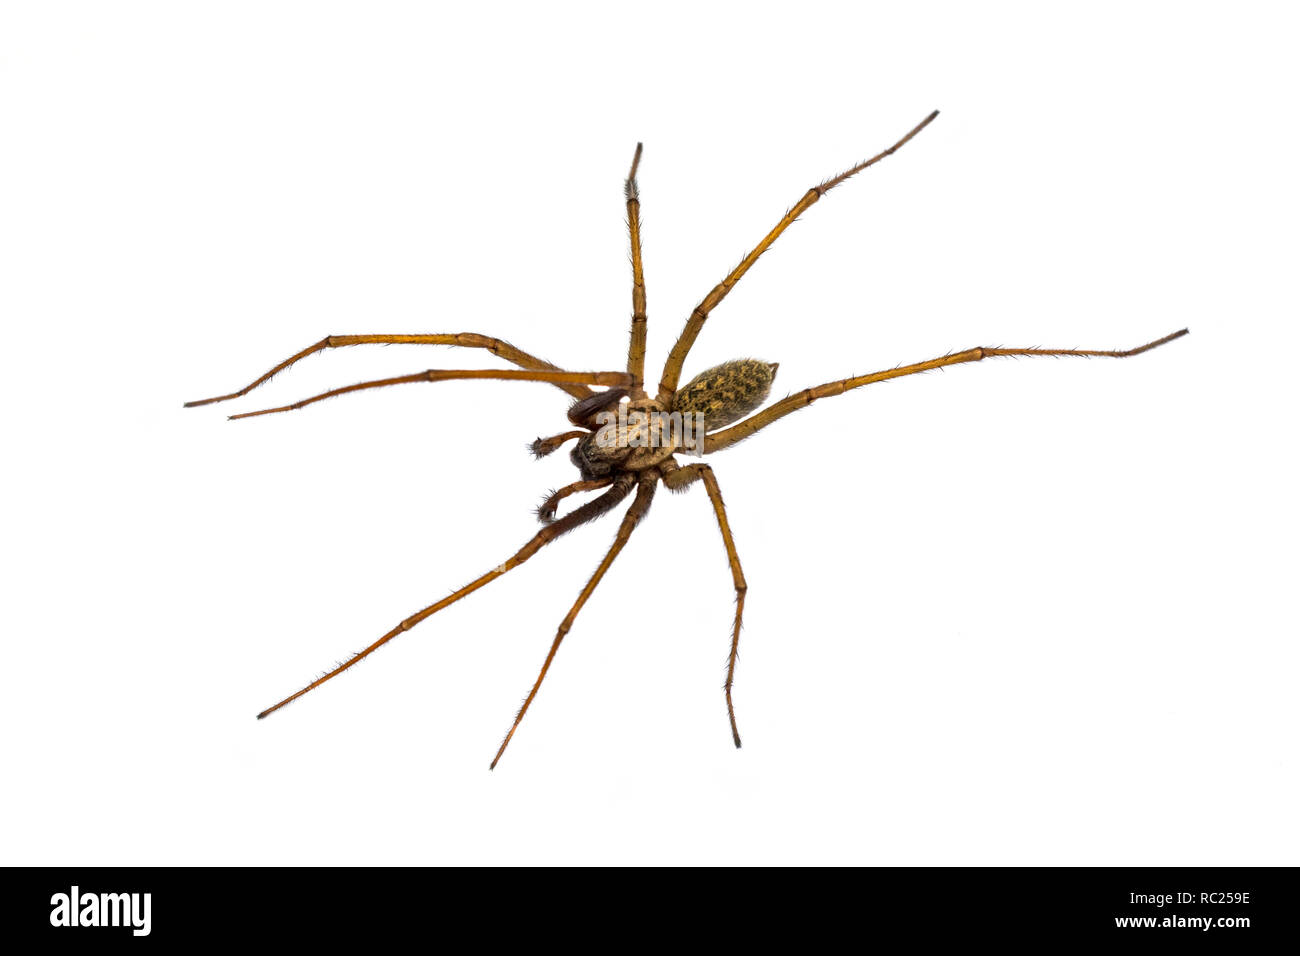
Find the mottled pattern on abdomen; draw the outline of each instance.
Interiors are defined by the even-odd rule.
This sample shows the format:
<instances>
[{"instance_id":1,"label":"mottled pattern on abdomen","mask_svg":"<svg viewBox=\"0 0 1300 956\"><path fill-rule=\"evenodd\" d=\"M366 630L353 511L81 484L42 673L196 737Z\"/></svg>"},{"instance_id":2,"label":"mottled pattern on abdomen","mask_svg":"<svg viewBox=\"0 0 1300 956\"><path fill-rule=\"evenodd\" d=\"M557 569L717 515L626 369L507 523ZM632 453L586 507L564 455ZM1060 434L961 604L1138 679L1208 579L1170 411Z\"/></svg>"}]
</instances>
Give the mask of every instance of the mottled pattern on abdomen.
<instances>
[{"instance_id":1,"label":"mottled pattern on abdomen","mask_svg":"<svg viewBox=\"0 0 1300 956\"><path fill-rule=\"evenodd\" d=\"M680 389L674 397L673 411L686 415L698 412L705 414L705 431L712 431L738 421L759 407L767 397L779 365L752 359L740 359L731 361L707 370L694 378Z\"/></svg>"}]
</instances>

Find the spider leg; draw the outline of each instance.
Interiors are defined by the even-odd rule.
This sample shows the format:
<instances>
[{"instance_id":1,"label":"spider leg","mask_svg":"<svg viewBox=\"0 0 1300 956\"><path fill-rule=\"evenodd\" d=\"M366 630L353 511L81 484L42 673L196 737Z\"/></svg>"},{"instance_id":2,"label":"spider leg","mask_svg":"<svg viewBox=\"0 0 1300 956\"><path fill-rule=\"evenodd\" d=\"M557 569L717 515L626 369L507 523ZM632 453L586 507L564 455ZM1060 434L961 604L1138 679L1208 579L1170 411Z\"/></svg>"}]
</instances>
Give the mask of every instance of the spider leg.
<instances>
[{"instance_id":1,"label":"spider leg","mask_svg":"<svg viewBox=\"0 0 1300 956\"><path fill-rule=\"evenodd\" d=\"M495 768L535 697L549 669L563 639L568 632L581 609L629 539L634 528L649 509L659 478L658 473L653 470L641 473L635 498L625 515L612 545L560 625L537 679L520 708L512 725L499 748L489 768Z\"/></svg>"},{"instance_id":2,"label":"spider leg","mask_svg":"<svg viewBox=\"0 0 1300 956\"><path fill-rule=\"evenodd\" d=\"M778 419L807 406L821 398L838 395L861 386L957 364L979 361L985 358L1003 356L1047 356L1130 357L1155 348L1188 334L1189 329L1184 329L1130 350L1118 351L1063 349L974 348L923 362L829 383L791 395L749 418L730 427L705 437L705 453L721 450L747 438Z\"/></svg>"},{"instance_id":3,"label":"spider leg","mask_svg":"<svg viewBox=\"0 0 1300 956\"><path fill-rule=\"evenodd\" d=\"M939 111L934 111L904 137L886 150L809 190L786 214L768 234L695 308L670 353L664 368L659 387L658 400L666 404L670 403L675 393L686 357L711 312L758 259L794 221L831 189L898 150L937 117Z\"/></svg>"},{"instance_id":4,"label":"spider leg","mask_svg":"<svg viewBox=\"0 0 1300 956\"><path fill-rule=\"evenodd\" d=\"M233 420L299 409L323 400L356 391L409 383L472 379L546 382L559 385L566 384L584 385L625 386L630 383L630 376L622 372L583 372L486 369L482 370L450 370L436 369L404 376L364 382L328 391L288 405L237 414L228 417Z\"/></svg>"},{"instance_id":5,"label":"spider leg","mask_svg":"<svg viewBox=\"0 0 1300 956\"><path fill-rule=\"evenodd\" d=\"M737 550L732 536L722 495L712 468L707 464L699 463L679 468L672 462L663 464L665 486L674 491L684 490L696 481L703 481L714 510L732 573L736 597L736 607L724 691L728 715L735 746L740 749L741 741L735 716L732 694L744 605L747 587Z\"/></svg>"},{"instance_id":6,"label":"spider leg","mask_svg":"<svg viewBox=\"0 0 1300 956\"><path fill-rule=\"evenodd\" d=\"M451 334L385 334L331 335L291 356L240 390L224 395L185 403L185 407L195 407L241 397L300 360L325 349L367 344L404 344L443 345L485 349L521 368L536 370L558 370L557 366L527 353L502 340L474 333L455 333ZM558 386L576 398L584 398L592 394L585 386L566 383Z\"/></svg>"},{"instance_id":7,"label":"spider leg","mask_svg":"<svg viewBox=\"0 0 1300 956\"><path fill-rule=\"evenodd\" d=\"M559 503L572 494L600 489L614 483L612 477L598 479L577 481L554 492L537 508L538 520L545 524L554 520Z\"/></svg>"},{"instance_id":8,"label":"spider leg","mask_svg":"<svg viewBox=\"0 0 1300 956\"><path fill-rule=\"evenodd\" d=\"M258 714L260 720L321 685L354 665L397 636L413 627L435 613L453 604L523 563L552 541L574 528L600 517L614 507L631 492L635 480L630 475L619 479L609 491L542 529L516 553L500 565L443 599L406 618L382 637L343 663L293 694Z\"/></svg>"},{"instance_id":9,"label":"spider leg","mask_svg":"<svg viewBox=\"0 0 1300 956\"><path fill-rule=\"evenodd\" d=\"M633 310L628 357L627 370L634 378L634 389L641 390L643 385L647 332L646 300L641 247L639 211L639 194L636 175L642 153L642 144L638 142L625 187L631 261L633 272L633 290L632 294Z\"/></svg>"}]
</instances>

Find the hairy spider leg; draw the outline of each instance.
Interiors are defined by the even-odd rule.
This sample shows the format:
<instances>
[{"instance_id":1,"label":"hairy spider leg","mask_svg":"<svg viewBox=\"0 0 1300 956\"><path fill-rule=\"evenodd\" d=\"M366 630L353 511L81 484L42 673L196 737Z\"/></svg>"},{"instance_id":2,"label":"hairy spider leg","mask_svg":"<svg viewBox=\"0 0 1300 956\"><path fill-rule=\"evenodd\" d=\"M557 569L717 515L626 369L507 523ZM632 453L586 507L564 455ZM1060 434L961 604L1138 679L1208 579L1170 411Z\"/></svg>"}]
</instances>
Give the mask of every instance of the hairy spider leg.
<instances>
[{"instance_id":1,"label":"hairy spider leg","mask_svg":"<svg viewBox=\"0 0 1300 956\"><path fill-rule=\"evenodd\" d=\"M631 492L635 479L630 475L621 479L603 495L586 503L566 516L548 525L540 531L516 553L500 565L443 599L406 618L382 637L335 668L288 697L257 715L260 720L323 684L354 665L397 636L410 629L435 613L453 604L525 562L545 546L567 532L600 517L614 507Z\"/></svg>"},{"instance_id":2,"label":"hairy spider leg","mask_svg":"<svg viewBox=\"0 0 1300 956\"><path fill-rule=\"evenodd\" d=\"M613 543L594 573L561 623L538 676L490 765L490 769L494 769L507 747L535 697L549 669L561 643L582 608L629 539L633 530L649 509L659 478L658 472L652 469L642 473L638 480L636 496L625 514Z\"/></svg>"},{"instance_id":3,"label":"hairy spider leg","mask_svg":"<svg viewBox=\"0 0 1300 956\"><path fill-rule=\"evenodd\" d=\"M521 350L502 340L474 333L451 333L447 334L381 334L331 335L291 356L240 390L224 395L185 403L184 407L195 407L242 397L300 360L325 349L368 344L397 344L442 345L485 349L521 368L536 370L559 370L556 366ZM592 393L585 386L568 383L557 383L560 388L576 398L587 398Z\"/></svg>"},{"instance_id":4,"label":"hairy spider leg","mask_svg":"<svg viewBox=\"0 0 1300 956\"><path fill-rule=\"evenodd\" d=\"M608 486L614 481L613 476L591 480L579 480L551 493L548 497L537 509L538 519L545 524L554 520L559 503L564 499L573 494L595 490Z\"/></svg>"},{"instance_id":5,"label":"hairy spider leg","mask_svg":"<svg viewBox=\"0 0 1300 956\"><path fill-rule=\"evenodd\" d=\"M288 405L231 415L230 421L299 409L326 399L361 390L411 383L474 379L544 382L558 385L571 384L613 386L628 385L632 377L623 372L580 372L489 369L481 370L454 370L433 369L409 375L364 382L331 390Z\"/></svg>"},{"instance_id":6,"label":"hairy spider leg","mask_svg":"<svg viewBox=\"0 0 1300 956\"><path fill-rule=\"evenodd\" d=\"M642 259L639 212L639 194L636 176L642 152L642 144L638 142L625 186L631 261L633 273L633 288L632 295L633 311L628 355L627 370L634 378L633 389L640 391L643 387L647 332L646 297Z\"/></svg>"},{"instance_id":7,"label":"hairy spider leg","mask_svg":"<svg viewBox=\"0 0 1300 956\"><path fill-rule=\"evenodd\" d=\"M934 111L893 146L811 189L795 204L769 233L694 309L678 339L671 349L662 373L657 399L668 407L674 396L687 355L711 312L758 259L792 223L827 192L847 179L894 153L916 135L938 116L938 111Z\"/></svg>"},{"instance_id":8,"label":"hairy spider leg","mask_svg":"<svg viewBox=\"0 0 1300 956\"><path fill-rule=\"evenodd\" d=\"M747 586L736 547L732 535L721 491L713 470L708 464L700 463L680 467L670 462L661 467L664 471L664 483L672 491L684 490L696 481L702 481L712 504L722 537L733 579L736 607L724 691L728 715L735 746L740 749L741 745L732 697L732 690L738 654L738 648Z\"/></svg>"},{"instance_id":9,"label":"hairy spider leg","mask_svg":"<svg viewBox=\"0 0 1300 956\"><path fill-rule=\"evenodd\" d=\"M796 393L743 421L705 437L705 452L709 453L721 450L747 438L773 422L822 398L834 396L865 385L957 364L979 361L988 357L1011 356L1071 356L1124 358L1137 355L1165 344L1188 334L1189 329L1183 329L1136 348L1121 351L1029 348L975 348L923 362L828 383Z\"/></svg>"}]
</instances>

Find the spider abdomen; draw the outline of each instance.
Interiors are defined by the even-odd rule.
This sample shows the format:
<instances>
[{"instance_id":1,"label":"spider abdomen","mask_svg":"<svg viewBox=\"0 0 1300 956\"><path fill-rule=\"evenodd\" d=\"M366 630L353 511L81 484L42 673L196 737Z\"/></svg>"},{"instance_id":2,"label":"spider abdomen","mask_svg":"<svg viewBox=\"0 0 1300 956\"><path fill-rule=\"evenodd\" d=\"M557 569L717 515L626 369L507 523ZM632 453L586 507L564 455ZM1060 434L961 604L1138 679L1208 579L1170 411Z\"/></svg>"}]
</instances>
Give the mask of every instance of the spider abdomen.
<instances>
[{"instance_id":1,"label":"spider abdomen","mask_svg":"<svg viewBox=\"0 0 1300 956\"><path fill-rule=\"evenodd\" d=\"M738 421L759 407L767 398L778 367L778 363L769 363L754 359L739 359L724 363L701 373L676 392L672 409L685 415L699 413L704 415L706 431L712 431Z\"/></svg>"}]
</instances>

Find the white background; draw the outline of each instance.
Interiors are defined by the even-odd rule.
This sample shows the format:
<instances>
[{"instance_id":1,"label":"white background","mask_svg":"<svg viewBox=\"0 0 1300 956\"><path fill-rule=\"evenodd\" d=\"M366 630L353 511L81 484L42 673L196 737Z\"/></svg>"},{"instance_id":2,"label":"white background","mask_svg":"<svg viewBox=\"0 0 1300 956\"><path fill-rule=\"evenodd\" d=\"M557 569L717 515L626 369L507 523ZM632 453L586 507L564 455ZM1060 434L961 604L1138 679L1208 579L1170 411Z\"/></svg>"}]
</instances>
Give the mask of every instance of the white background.
<instances>
[{"instance_id":1,"label":"white background","mask_svg":"<svg viewBox=\"0 0 1300 956\"><path fill-rule=\"evenodd\" d=\"M37 864L431 863L1296 864L1298 832L1295 426L1297 151L1293 20L1286 4L259 4L6 4L0 24L0 300L5 446L3 653L0 699L4 863ZM483 352L411 347L340 350L313 358L236 405L182 411L182 401L233 389L327 332L483 331L576 369L623 368L630 301L621 183L637 139L647 144L641 177L652 362L660 360L692 307L808 187L894 141L935 107L944 115L900 153L833 192L788 232L713 315L686 371L745 355L781 362L776 394L977 345L1124 348L1189 325L1193 335L1135 360L998 360L873 387L818 404L714 459L750 585L736 700L746 747L733 750L720 691L733 603L726 561L703 489L661 495L565 643L542 693L496 772L486 768L567 609L612 537L616 519L583 529L264 723L253 715L413 612L502 561L536 531L530 509L545 491L577 477L563 454L535 463L524 443L565 428L566 397L548 385L452 383L369 392L276 417L230 423L224 413L290 401L336 385L430 368L499 366Z\"/></svg>"}]
</instances>

